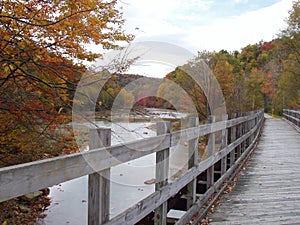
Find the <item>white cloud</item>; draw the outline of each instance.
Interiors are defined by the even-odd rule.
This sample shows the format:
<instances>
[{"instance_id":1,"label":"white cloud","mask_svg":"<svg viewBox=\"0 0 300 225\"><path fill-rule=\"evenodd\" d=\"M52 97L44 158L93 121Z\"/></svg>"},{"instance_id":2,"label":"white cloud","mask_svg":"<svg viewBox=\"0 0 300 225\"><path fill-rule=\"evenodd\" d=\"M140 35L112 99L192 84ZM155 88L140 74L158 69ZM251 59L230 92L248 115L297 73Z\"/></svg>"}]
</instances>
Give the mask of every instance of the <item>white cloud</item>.
<instances>
[{"instance_id":1,"label":"white cloud","mask_svg":"<svg viewBox=\"0 0 300 225\"><path fill-rule=\"evenodd\" d=\"M221 13L216 13L226 9L219 8L215 8L217 1L209 0L163 0L153 0L149 1L143 0L127 0L127 4L123 5L126 22L125 29L136 34L138 41L145 40L149 40L164 41L179 45L188 49L196 53L199 50L218 50L222 49L233 50L238 50L248 44L256 43L262 40L270 41L274 37L285 24L284 19L288 16L288 12L292 7L292 0L282 0L277 3L265 8L245 13L239 16L220 18ZM246 3L247 0L234 0L237 3ZM232 0L227 0L229 5ZM134 30L137 26L139 30ZM222 2L223 6L226 3Z\"/></svg>"},{"instance_id":2,"label":"white cloud","mask_svg":"<svg viewBox=\"0 0 300 225\"><path fill-rule=\"evenodd\" d=\"M285 25L284 19L288 16L288 11L292 5L291 1L285 0L271 6L247 13L240 16L217 20L211 25L192 28L189 32L195 34L186 36L185 42L188 43L190 48L198 48L198 50L202 50L206 49L211 50L219 50L223 49L230 50L239 50L249 44L253 44L259 42L260 40L269 41L273 39Z\"/></svg>"},{"instance_id":3,"label":"white cloud","mask_svg":"<svg viewBox=\"0 0 300 225\"><path fill-rule=\"evenodd\" d=\"M199 51L205 50L216 51L223 49L230 51L239 50L249 44L257 43L262 40L269 41L276 37L280 30L286 26L284 21L288 16L288 12L292 7L293 0L280 0L276 3L267 7L250 11L246 4L255 4L258 2L251 2L247 0L170 0L153 0L149 1L145 0L127 0L127 4L122 4L124 13L124 18L126 19L125 28L127 32L136 34L136 41L159 41L171 43L187 49L195 54ZM153 62L135 65L131 68L130 72L151 76L163 76L173 68ZM236 7L231 9L236 11L231 13L226 11L226 7ZM240 6L244 8L235 8Z\"/></svg>"},{"instance_id":4,"label":"white cloud","mask_svg":"<svg viewBox=\"0 0 300 225\"><path fill-rule=\"evenodd\" d=\"M164 76L175 69L175 67L170 65L164 64L161 62L140 62L140 63L132 65L129 70L128 73L135 74L151 77L159 78L166 77Z\"/></svg>"},{"instance_id":5,"label":"white cloud","mask_svg":"<svg viewBox=\"0 0 300 225\"><path fill-rule=\"evenodd\" d=\"M176 9L176 4L172 4L168 1L163 1L159 2L158 0L147 1L135 0L130 0L128 5L124 5L124 18L126 19L125 28L127 30L130 32L137 33L138 36L145 36L154 35L160 33L161 35L168 34L173 34L177 32L180 32L178 28L169 24L165 19L172 17L172 11ZM138 28L138 31L135 30Z\"/></svg>"},{"instance_id":6,"label":"white cloud","mask_svg":"<svg viewBox=\"0 0 300 225\"><path fill-rule=\"evenodd\" d=\"M239 4L240 3L247 3L249 1L247 0L234 0L234 2Z\"/></svg>"}]
</instances>

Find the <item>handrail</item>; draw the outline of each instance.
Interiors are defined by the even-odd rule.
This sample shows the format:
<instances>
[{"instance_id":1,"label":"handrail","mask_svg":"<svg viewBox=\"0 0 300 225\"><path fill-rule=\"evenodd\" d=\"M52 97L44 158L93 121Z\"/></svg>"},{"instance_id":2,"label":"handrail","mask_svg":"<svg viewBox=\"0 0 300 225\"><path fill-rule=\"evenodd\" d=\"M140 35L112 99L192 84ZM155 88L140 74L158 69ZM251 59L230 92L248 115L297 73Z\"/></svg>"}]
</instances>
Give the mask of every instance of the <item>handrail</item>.
<instances>
[{"instance_id":1,"label":"handrail","mask_svg":"<svg viewBox=\"0 0 300 225\"><path fill-rule=\"evenodd\" d=\"M283 114L284 118L291 122L295 126L299 129L300 129L300 111L287 109L283 109Z\"/></svg>"},{"instance_id":2,"label":"handrail","mask_svg":"<svg viewBox=\"0 0 300 225\"><path fill-rule=\"evenodd\" d=\"M212 151L211 155L197 165L191 167L186 174L183 175L172 183L168 183L168 181L151 195L123 213L109 220L102 220L101 224L131 224L136 223L151 212L167 202L168 200L185 186L192 182L196 181L201 173L208 171L207 174L213 177L214 172L213 167L217 162L221 160L223 164L223 178L229 170L235 166L235 160L234 155L241 156L248 151L248 147L253 145L262 126L263 120L263 110L246 113L240 117L209 124L202 125L171 133L166 133L158 136L131 142L124 144L93 149L87 152L79 153L12 166L0 169L0 202L25 194L39 190L56 184L87 175L92 176L96 171L103 172L116 165L153 153L167 153L168 149L178 144L179 138L185 138L191 143L201 136L209 135L211 141L216 132L222 132L222 139L228 139L229 130L232 142L228 144L222 144L222 149L217 152ZM230 162L230 165L226 166L227 156L233 158ZM193 148L194 154L198 152L197 148ZM88 224L95 224L100 222L90 222ZM161 214L162 211L154 211ZM208 185L207 190L212 187ZM157 176L160 172L157 169ZM195 196L192 196L195 202ZM196 195L195 189L193 194Z\"/></svg>"}]
</instances>

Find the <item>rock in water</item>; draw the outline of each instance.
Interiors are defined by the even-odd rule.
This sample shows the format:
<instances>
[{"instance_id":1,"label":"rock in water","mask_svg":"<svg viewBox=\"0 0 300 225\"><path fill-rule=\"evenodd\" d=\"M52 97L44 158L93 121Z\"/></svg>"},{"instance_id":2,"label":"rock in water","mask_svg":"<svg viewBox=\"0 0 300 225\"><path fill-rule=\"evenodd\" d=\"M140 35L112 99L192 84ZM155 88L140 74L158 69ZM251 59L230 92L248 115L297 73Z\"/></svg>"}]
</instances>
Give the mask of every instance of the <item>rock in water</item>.
<instances>
[{"instance_id":1,"label":"rock in water","mask_svg":"<svg viewBox=\"0 0 300 225\"><path fill-rule=\"evenodd\" d=\"M38 192L33 192L25 195L23 196L29 200L31 200L42 195L44 193L41 191L36 191Z\"/></svg>"}]
</instances>

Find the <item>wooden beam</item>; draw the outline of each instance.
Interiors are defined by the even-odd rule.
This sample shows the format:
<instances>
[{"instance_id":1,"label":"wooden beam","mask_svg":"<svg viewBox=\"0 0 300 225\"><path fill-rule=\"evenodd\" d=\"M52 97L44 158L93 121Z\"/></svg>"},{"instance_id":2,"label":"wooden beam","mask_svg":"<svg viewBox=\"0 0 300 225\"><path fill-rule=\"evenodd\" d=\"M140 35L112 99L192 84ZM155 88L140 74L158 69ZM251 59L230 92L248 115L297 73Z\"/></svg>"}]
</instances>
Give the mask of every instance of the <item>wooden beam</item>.
<instances>
[{"instance_id":1,"label":"wooden beam","mask_svg":"<svg viewBox=\"0 0 300 225\"><path fill-rule=\"evenodd\" d=\"M120 164L161 150L170 147L170 134L166 135L160 136L129 142L127 142L126 145L122 144L103 148L99 148L85 152L78 153L47 159L12 166L3 168L0 168L0 190L0 202L48 187L52 186L56 184L70 180L99 171L107 169Z\"/></svg>"},{"instance_id":2,"label":"wooden beam","mask_svg":"<svg viewBox=\"0 0 300 225\"><path fill-rule=\"evenodd\" d=\"M188 164L188 169L190 169L198 165L199 164L198 159L199 161L198 150L198 138L194 138L196 139L192 139L189 141L189 145ZM195 203L196 199L196 191L197 179L195 179L187 185L187 195L186 193L187 201L187 209L189 208ZM197 117L193 117L191 118L190 119L190 127L198 127L199 125L199 118Z\"/></svg>"},{"instance_id":3,"label":"wooden beam","mask_svg":"<svg viewBox=\"0 0 300 225\"><path fill-rule=\"evenodd\" d=\"M237 137L238 138L242 136L242 129L243 123L237 125L237 129L236 133ZM242 150L242 144L238 146L236 150L236 157L239 158L241 156ZM242 113L240 112L238 112L237 115L238 117L242 117Z\"/></svg>"},{"instance_id":4,"label":"wooden beam","mask_svg":"<svg viewBox=\"0 0 300 225\"><path fill-rule=\"evenodd\" d=\"M0 195L0 200L11 198L19 195L24 194L65 181L78 177L90 174L94 175L96 171L104 172L112 166L156 152L164 153L163 158L169 157L165 153L165 149L169 149L173 144L178 143L178 135L182 134L186 136L187 140L195 139L199 136L210 134L229 128L253 119L259 116L259 119L253 128L248 130L244 135L225 147L220 151L210 156L204 160L197 166L190 168L187 173L183 175L173 182L169 184L166 182L164 186L158 187L156 192L118 216L105 223L108 224L131 224L137 222L152 211L165 204L169 198L173 196L180 190L195 179L204 171L213 166L217 162L227 155L232 153L236 147L242 143L252 135L256 138L262 125L263 117L263 112L259 111L251 115L234 119L187 129L181 132L163 134L156 137L136 141L117 146L97 148L88 152L81 153L19 165L0 169L0 186L1 190ZM100 186L102 176L91 178L100 182L92 182L91 186L93 190ZM91 191L90 199L101 199L100 191ZM102 190L108 190L105 184ZM163 177L167 177L166 173L162 173ZM254 144L250 143L251 147ZM167 181L163 178L162 181ZM164 215L164 212L159 215Z\"/></svg>"},{"instance_id":5,"label":"wooden beam","mask_svg":"<svg viewBox=\"0 0 300 225\"><path fill-rule=\"evenodd\" d=\"M236 139L236 126L232 126L231 129L230 139L231 143L235 143L234 142ZM230 167L234 164L235 158L235 151L232 151L230 154ZM232 113L231 118L236 118L237 113L236 115L236 113Z\"/></svg>"},{"instance_id":6,"label":"wooden beam","mask_svg":"<svg viewBox=\"0 0 300 225\"><path fill-rule=\"evenodd\" d=\"M207 152L207 156L210 157L213 155L214 155L215 149L215 133L211 133L209 136ZM206 186L207 184L207 189L208 189L213 185L214 181L214 165L213 165L207 169L207 181ZM211 123L215 123L215 116L210 116L209 118L209 122Z\"/></svg>"},{"instance_id":7,"label":"wooden beam","mask_svg":"<svg viewBox=\"0 0 300 225\"><path fill-rule=\"evenodd\" d=\"M227 186L229 182L224 186L220 187L226 179L232 180L238 172L239 171L240 171L243 166L243 164L247 159L249 157L255 146L255 142L257 141L261 128L262 127L258 124L255 128L255 130L259 130L258 131L255 137L255 141L249 145L247 149L243 152L241 157L235 161L234 165L229 169L226 172L212 187L210 187L204 195L195 202L197 203L187 211L186 214L181 217L175 224L176 225L182 225L191 224L195 225L199 223L199 222L207 212L214 202L218 197L221 193L225 191ZM209 201L208 205L209 206L205 207L204 206L210 198L214 192L215 194L213 199ZM195 215L197 215L195 219L196 220L191 221L191 218L195 217ZM251 131L252 133L255 131ZM238 170L235 169L238 168Z\"/></svg>"},{"instance_id":8,"label":"wooden beam","mask_svg":"<svg viewBox=\"0 0 300 225\"><path fill-rule=\"evenodd\" d=\"M175 195L177 193L185 186L200 175L204 171L213 165L232 151L241 143L258 129L261 129L261 124L257 124L253 129L248 132L242 137L238 139L233 143L230 144L216 154L200 162L198 166L192 168L173 182L171 182L166 186L161 189L153 193L138 203L117 216L113 218L108 222L104 225L128 225L135 224L164 202ZM255 143L252 143L249 148L249 149L253 147ZM194 211L195 204L189 211L193 209ZM214 190L213 187L209 190ZM230 171L234 171L231 168ZM239 161L235 162L238 164ZM195 215L196 213L192 214Z\"/></svg>"},{"instance_id":9,"label":"wooden beam","mask_svg":"<svg viewBox=\"0 0 300 225\"><path fill-rule=\"evenodd\" d=\"M224 128L222 131L221 149L225 148L228 144L228 132L227 128ZM227 155L221 159L221 175L225 174L225 173L227 169ZM229 120L228 119L228 114L226 114L222 116L222 120L225 121Z\"/></svg>"},{"instance_id":10,"label":"wooden beam","mask_svg":"<svg viewBox=\"0 0 300 225\"><path fill-rule=\"evenodd\" d=\"M156 153L156 176L155 191L161 191L159 190L168 184L169 159L169 148L167 148L163 150ZM160 205L160 206L155 209L154 214L154 224L157 225L166 225L167 223L167 200ZM158 122L157 125L157 135L165 135L170 133L170 122Z\"/></svg>"},{"instance_id":11,"label":"wooden beam","mask_svg":"<svg viewBox=\"0 0 300 225\"><path fill-rule=\"evenodd\" d=\"M109 220L110 205L110 168L100 171L102 172L97 172L93 173L88 176L88 225L99 225L104 223ZM93 149L101 147L106 147L111 145L111 128L101 128L97 129L90 129L90 149Z\"/></svg>"}]
</instances>

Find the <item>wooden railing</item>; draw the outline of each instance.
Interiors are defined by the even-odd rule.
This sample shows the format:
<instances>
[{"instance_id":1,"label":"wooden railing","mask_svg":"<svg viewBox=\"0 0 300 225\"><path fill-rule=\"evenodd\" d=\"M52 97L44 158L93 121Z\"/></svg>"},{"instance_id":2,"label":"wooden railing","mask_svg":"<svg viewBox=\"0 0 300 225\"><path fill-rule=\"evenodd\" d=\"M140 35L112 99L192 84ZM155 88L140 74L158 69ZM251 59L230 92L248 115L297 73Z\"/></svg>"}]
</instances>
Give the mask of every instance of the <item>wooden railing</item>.
<instances>
[{"instance_id":1,"label":"wooden railing","mask_svg":"<svg viewBox=\"0 0 300 225\"><path fill-rule=\"evenodd\" d=\"M284 118L285 118L292 123L298 128L300 129L300 111L285 109L284 108L283 113Z\"/></svg>"},{"instance_id":2,"label":"wooden railing","mask_svg":"<svg viewBox=\"0 0 300 225\"><path fill-rule=\"evenodd\" d=\"M172 209L176 204L176 196L185 200L184 206L180 203L186 213L175 220L176 224L186 224L194 217L194 225L201 219L213 202L226 187L225 181L229 182L242 166L254 147L261 130L264 119L264 114L263 110L246 113L232 114L228 120L228 115L223 115L223 121L215 122L214 116L210 118L211 123L199 126L197 118L191 118L191 128L170 133L170 122L158 122L158 136L110 147L110 129L91 130L90 151L12 166L0 169L0 202L82 176L89 175L88 188L88 225L103 224L136 224L150 217L155 224L165 224ZM156 177L155 192L122 213L113 218L109 218L110 174L110 168L117 165L152 153L156 153ZM188 171L175 180L168 179L169 153L170 148L177 145L184 137L188 141L189 151ZM198 138L208 134L208 144L205 159L199 161L198 148ZM221 143L216 145L216 133L221 133ZM204 203L208 206L203 208ZM210 197L215 193L214 198Z\"/></svg>"}]
</instances>

